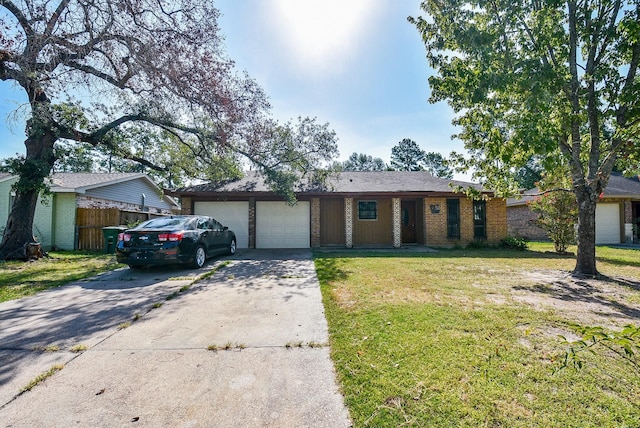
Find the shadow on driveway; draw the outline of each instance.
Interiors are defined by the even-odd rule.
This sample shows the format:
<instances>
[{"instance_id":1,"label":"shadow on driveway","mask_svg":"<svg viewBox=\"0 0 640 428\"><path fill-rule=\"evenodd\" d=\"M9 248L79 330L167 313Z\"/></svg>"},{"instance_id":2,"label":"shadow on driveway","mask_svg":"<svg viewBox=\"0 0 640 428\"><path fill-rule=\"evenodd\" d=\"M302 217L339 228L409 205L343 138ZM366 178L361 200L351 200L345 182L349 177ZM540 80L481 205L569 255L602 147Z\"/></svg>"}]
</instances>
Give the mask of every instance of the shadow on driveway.
<instances>
[{"instance_id":1,"label":"shadow on driveway","mask_svg":"<svg viewBox=\"0 0 640 428\"><path fill-rule=\"evenodd\" d=\"M76 355L69 352L75 345L93 346L116 332L119 325L132 321L137 314L142 315L152 309L153 304L164 302L170 294L191 283L200 275L212 270L221 260L212 258L202 270L192 270L181 267L163 267L135 270L124 268L104 273L92 278L74 282L21 299L0 303L0 407L36 376L50 368L52 364L67 362Z\"/></svg>"}]
</instances>

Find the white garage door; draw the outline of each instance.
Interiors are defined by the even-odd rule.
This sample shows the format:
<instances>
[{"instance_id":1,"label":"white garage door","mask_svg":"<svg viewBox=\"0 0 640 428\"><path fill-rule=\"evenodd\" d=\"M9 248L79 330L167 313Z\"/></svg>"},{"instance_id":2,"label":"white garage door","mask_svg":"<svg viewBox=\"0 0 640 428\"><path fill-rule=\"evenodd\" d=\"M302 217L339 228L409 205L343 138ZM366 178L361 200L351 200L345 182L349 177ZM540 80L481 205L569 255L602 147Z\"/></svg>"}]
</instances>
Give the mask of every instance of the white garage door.
<instances>
[{"instance_id":1,"label":"white garage door","mask_svg":"<svg viewBox=\"0 0 640 428\"><path fill-rule=\"evenodd\" d=\"M238 248L248 248L249 205L247 201L235 201L231 202L194 202L194 214L212 216L224 226L228 226L236 235Z\"/></svg>"},{"instance_id":2,"label":"white garage door","mask_svg":"<svg viewBox=\"0 0 640 428\"><path fill-rule=\"evenodd\" d=\"M290 206L284 202L265 202L258 201L256 204L256 248L310 248L310 207L309 202L299 202L294 206Z\"/></svg>"},{"instance_id":3,"label":"white garage door","mask_svg":"<svg viewBox=\"0 0 640 428\"><path fill-rule=\"evenodd\" d=\"M621 241L621 237L619 204L598 203L596 207L596 244L619 244Z\"/></svg>"}]
</instances>

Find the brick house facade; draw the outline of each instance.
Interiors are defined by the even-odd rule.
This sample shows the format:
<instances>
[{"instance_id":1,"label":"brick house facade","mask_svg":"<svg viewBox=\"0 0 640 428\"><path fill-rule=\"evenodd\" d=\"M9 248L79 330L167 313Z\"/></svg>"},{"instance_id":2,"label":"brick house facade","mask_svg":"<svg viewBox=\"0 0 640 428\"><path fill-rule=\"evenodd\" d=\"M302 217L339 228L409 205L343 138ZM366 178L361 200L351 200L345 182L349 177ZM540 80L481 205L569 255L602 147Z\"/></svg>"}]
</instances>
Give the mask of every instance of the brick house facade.
<instances>
[{"instance_id":1,"label":"brick house facade","mask_svg":"<svg viewBox=\"0 0 640 428\"><path fill-rule=\"evenodd\" d=\"M251 172L239 181L217 185L208 184L173 190L168 193L181 199L182 213L210 215L245 238L240 240L247 248L344 247L399 247L410 244L445 247L464 245L477 240L494 244L507 236L507 213L505 200L496 198L476 184L459 182L434 177L427 172L376 171L372 172L343 172L333 174L321 188L301 185L296 190L297 205L292 208L279 196L271 191L257 172ZM463 194L452 192L450 184L461 186L473 186L482 192L484 201L474 201Z\"/></svg>"},{"instance_id":2,"label":"brick house facade","mask_svg":"<svg viewBox=\"0 0 640 428\"><path fill-rule=\"evenodd\" d=\"M640 242L640 176L625 177L618 173L612 173L609 178L608 183L596 204L596 244L609 244L636 243ZM507 200L507 219L509 235L532 240L549 240L547 233L533 223L537 216L529 207L527 203L537 196L539 189L532 189L522 193L521 198L511 198Z\"/></svg>"}]
</instances>

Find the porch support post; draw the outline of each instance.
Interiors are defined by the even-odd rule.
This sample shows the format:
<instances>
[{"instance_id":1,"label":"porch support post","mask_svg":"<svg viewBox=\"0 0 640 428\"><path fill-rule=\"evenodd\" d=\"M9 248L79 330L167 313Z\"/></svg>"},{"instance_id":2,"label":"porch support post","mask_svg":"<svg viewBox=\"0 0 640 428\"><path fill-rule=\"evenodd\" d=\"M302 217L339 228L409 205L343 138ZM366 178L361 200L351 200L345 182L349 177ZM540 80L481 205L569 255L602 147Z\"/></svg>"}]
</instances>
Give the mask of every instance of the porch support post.
<instances>
[{"instance_id":1,"label":"porch support post","mask_svg":"<svg viewBox=\"0 0 640 428\"><path fill-rule=\"evenodd\" d=\"M320 221L321 212L320 207L320 200L317 196L311 199L310 207L311 211L311 247L316 248L320 247L320 234L321 236Z\"/></svg>"},{"instance_id":2,"label":"porch support post","mask_svg":"<svg viewBox=\"0 0 640 428\"><path fill-rule=\"evenodd\" d=\"M256 247L256 201L254 197L250 197L249 200L249 214L248 235L249 233L248 240L248 248L255 249Z\"/></svg>"},{"instance_id":3,"label":"porch support post","mask_svg":"<svg viewBox=\"0 0 640 428\"><path fill-rule=\"evenodd\" d=\"M633 209L631 201L624 201L624 228L625 242L630 244L633 243L634 238L633 233Z\"/></svg>"},{"instance_id":4,"label":"porch support post","mask_svg":"<svg viewBox=\"0 0 640 428\"><path fill-rule=\"evenodd\" d=\"M346 248L353 248L353 198L344 198L345 220L345 244Z\"/></svg>"},{"instance_id":5,"label":"porch support post","mask_svg":"<svg viewBox=\"0 0 640 428\"><path fill-rule=\"evenodd\" d=\"M400 198L392 198L393 226L393 244L394 248L400 248L402 244L401 237L401 202Z\"/></svg>"}]
</instances>

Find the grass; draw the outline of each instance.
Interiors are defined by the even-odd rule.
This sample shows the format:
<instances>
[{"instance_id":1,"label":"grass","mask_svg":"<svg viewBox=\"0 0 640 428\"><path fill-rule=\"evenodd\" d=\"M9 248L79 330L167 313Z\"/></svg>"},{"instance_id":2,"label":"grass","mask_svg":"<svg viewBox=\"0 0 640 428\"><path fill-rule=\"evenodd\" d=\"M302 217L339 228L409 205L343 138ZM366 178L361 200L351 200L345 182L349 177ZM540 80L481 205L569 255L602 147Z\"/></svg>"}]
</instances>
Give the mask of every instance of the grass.
<instances>
[{"instance_id":1,"label":"grass","mask_svg":"<svg viewBox=\"0 0 640 428\"><path fill-rule=\"evenodd\" d=\"M233 343L229 341L223 345L221 346L216 344L212 344L208 345L206 349L210 351L216 352L220 350L222 350L229 351L234 349L239 350L241 350L246 349L247 345L243 343Z\"/></svg>"},{"instance_id":2,"label":"grass","mask_svg":"<svg viewBox=\"0 0 640 428\"><path fill-rule=\"evenodd\" d=\"M80 353L86 351L88 348L88 346L83 344L79 344L72 346L69 350L70 352L75 353Z\"/></svg>"},{"instance_id":3,"label":"grass","mask_svg":"<svg viewBox=\"0 0 640 428\"><path fill-rule=\"evenodd\" d=\"M35 294L43 290L60 286L70 282L94 276L100 273L120 267L112 254L106 254L90 252L50 252L49 257L30 262L11 261L7 262L0 262L0 302L17 299Z\"/></svg>"},{"instance_id":4,"label":"grass","mask_svg":"<svg viewBox=\"0 0 640 428\"><path fill-rule=\"evenodd\" d=\"M117 326L117 330L122 330L130 327L131 326L131 322L127 321L122 323L121 323Z\"/></svg>"},{"instance_id":5,"label":"grass","mask_svg":"<svg viewBox=\"0 0 640 428\"><path fill-rule=\"evenodd\" d=\"M542 426L640 426L640 398L606 376L625 372L624 362L598 353L589 358L589 366L580 371L570 369L558 370L566 344L557 336L567 329L571 318L550 310L535 310L513 298L513 290L519 286L535 284L521 274L537 270L572 270L575 265L575 257L554 255L552 244L532 243L526 252L500 250L460 249L418 254L338 252L334 254L319 252L314 256L329 325L331 351L346 402L356 427L371 426L500 426L519 427ZM605 275L640 278L640 252L598 247L599 270ZM630 290L634 300L640 294Z\"/></svg>"},{"instance_id":6,"label":"grass","mask_svg":"<svg viewBox=\"0 0 640 428\"><path fill-rule=\"evenodd\" d=\"M39 384L43 382L47 379L52 376L57 372L63 369L65 367L61 364L57 364L52 366L49 370L39 375L21 389L21 393L29 391Z\"/></svg>"}]
</instances>

